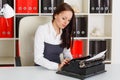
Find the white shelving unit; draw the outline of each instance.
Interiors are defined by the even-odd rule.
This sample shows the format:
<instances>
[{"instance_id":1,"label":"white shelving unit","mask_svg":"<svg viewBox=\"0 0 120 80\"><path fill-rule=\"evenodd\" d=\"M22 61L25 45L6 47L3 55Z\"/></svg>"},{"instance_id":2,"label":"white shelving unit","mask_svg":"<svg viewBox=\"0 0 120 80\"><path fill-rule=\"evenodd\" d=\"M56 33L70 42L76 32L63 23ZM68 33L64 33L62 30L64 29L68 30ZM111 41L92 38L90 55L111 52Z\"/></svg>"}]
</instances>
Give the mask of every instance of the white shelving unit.
<instances>
[{"instance_id":1,"label":"white shelving unit","mask_svg":"<svg viewBox=\"0 0 120 80\"><path fill-rule=\"evenodd\" d=\"M91 40L106 40L107 42L108 55L107 56L106 62L111 62L112 47L111 43L112 45L112 0L110 0L111 4L110 7L111 5L111 12L109 13L90 13L90 0L65 0L63 1L71 5L75 11L76 12L75 15L79 17L83 16L87 16L88 17L88 21L87 26L88 24L87 36L85 37L75 37L75 39L79 40L83 40L85 43L86 44L84 48L84 56L89 55L89 44ZM16 45L16 41L19 40L19 37L15 37L17 36L15 35L19 33L16 33L16 24L17 26L16 21L17 17L22 16L30 16L34 15L39 16L50 16L53 14L51 13L41 13L41 0L39 0L39 12L34 14L28 13L16 13L16 15L14 17L14 37L12 38L0 38L0 65L2 65L11 64L16 65L15 63L16 51L17 53L16 48L17 48ZM14 0L14 8L16 11L16 0ZM97 31L95 35L94 33L94 29L95 30Z\"/></svg>"},{"instance_id":2,"label":"white shelving unit","mask_svg":"<svg viewBox=\"0 0 120 80\"><path fill-rule=\"evenodd\" d=\"M86 44L87 42L87 46L85 50L88 50L84 52L87 52L83 54L88 55L89 55L90 41L99 41L106 40L106 49L108 50L106 54L106 58L105 62L107 63L111 63L112 46L112 0L110 0L110 13L90 13L90 0L74 0L74 4L72 1L73 0L63 0L67 3L74 7L76 7L75 10L80 10L75 12L76 16L87 16L88 18L88 36L86 37L76 37L75 39L79 40L83 40L87 41Z\"/></svg>"}]
</instances>

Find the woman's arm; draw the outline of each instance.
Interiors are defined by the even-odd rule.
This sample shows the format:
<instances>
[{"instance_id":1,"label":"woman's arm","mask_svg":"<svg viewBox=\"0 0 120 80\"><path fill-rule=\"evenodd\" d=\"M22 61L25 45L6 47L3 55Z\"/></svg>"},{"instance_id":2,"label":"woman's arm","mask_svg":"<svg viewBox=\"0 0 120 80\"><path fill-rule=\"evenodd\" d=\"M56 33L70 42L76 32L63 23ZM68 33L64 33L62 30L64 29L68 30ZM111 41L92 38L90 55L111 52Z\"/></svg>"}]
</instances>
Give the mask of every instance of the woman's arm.
<instances>
[{"instance_id":1,"label":"woman's arm","mask_svg":"<svg viewBox=\"0 0 120 80\"><path fill-rule=\"evenodd\" d=\"M70 49L69 47L69 49L65 48L64 48L63 52L64 58L66 58L73 59Z\"/></svg>"},{"instance_id":2,"label":"woman's arm","mask_svg":"<svg viewBox=\"0 0 120 80\"><path fill-rule=\"evenodd\" d=\"M63 53L63 57L64 57L62 61L61 59L61 64L59 64L58 70L62 70L61 69L66 63L67 65L72 58L73 60L73 58L71 54L70 49L64 48Z\"/></svg>"},{"instance_id":3,"label":"woman's arm","mask_svg":"<svg viewBox=\"0 0 120 80\"><path fill-rule=\"evenodd\" d=\"M46 26L40 26L37 30L35 34L34 48L34 61L35 63L44 67L48 69L55 70L59 69L58 68L58 63L53 62L48 60L49 59L44 58L44 53L43 55L44 49L44 38L45 34L44 36L45 29L43 28Z\"/></svg>"}]
</instances>

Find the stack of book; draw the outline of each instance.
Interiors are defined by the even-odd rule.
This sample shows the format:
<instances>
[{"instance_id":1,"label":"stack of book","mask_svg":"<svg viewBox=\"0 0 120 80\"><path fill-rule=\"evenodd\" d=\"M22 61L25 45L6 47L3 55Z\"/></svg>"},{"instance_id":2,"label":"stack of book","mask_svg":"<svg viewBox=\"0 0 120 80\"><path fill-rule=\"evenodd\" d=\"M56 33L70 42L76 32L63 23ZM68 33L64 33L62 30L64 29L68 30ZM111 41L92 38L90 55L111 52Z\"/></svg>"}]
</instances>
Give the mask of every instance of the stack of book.
<instances>
[{"instance_id":1,"label":"stack of book","mask_svg":"<svg viewBox=\"0 0 120 80\"><path fill-rule=\"evenodd\" d=\"M7 18L7 19L1 16L0 19L0 38L12 38L14 33L14 26L13 21L14 23L13 19L14 21L13 17L11 18Z\"/></svg>"},{"instance_id":2,"label":"stack of book","mask_svg":"<svg viewBox=\"0 0 120 80\"><path fill-rule=\"evenodd\" d=\"M87 37L87 31L88 33L87 29L88 31L87 24L88 22L86 21L88 20L87 17L76 17L76 28L75 32L74 37Z\"/></svg>"},{"instance_id":3,"label":"stack of book","mask_svg":"<svg viewBox=\"0 0 120 80\"><path fill-rule=\"evenodd\" d=\"M110 13L111 12L110 7L110 0L90 0L90 13Z\"/></svg>"},{"instance_id":4,"label":"stack of book","mask_svg":"<svg viewBox=\"0 0 120 80\"><path fill-rule=\"evenodd\" d=\"M54 11L55 9L56 11L56 7L64 1L62 0L41 0L41 13L53 13Z\"/></svg>"},{"instance_id":5,"label":"stack of book","mask_svg":"<svg viewBox=\"0 0 120 80\"><path fill-rule=\"evenodd\" d=\"M16 0L16 13L38 13L39 9L38 3L39 5L39 0Z\"/></svg>"},{"instance_id":6,"label":"stack of book","mask_svg":"<svg viewBox=\"0 0 120 80\"><path fill-rule=\"evenodd\" d=\"M83 56L84 51L83 47L84 49L84 42L81 40L74 40L73 42L73 46L71 46L71 53L74 59L75 58L79 58Z\"/></svg>"},{"instance_id":7,"label":"stack of book","mask_svg":"<svg viewBox=\"0 0 120 80\"><path fill-rule=\"evenodd\" d=\"M90 56L93 56L107 49L107 45L106 47L107 43L106 40L92 40L88 43L90 44L89 51Z\"/></svg>"}]
</instances>

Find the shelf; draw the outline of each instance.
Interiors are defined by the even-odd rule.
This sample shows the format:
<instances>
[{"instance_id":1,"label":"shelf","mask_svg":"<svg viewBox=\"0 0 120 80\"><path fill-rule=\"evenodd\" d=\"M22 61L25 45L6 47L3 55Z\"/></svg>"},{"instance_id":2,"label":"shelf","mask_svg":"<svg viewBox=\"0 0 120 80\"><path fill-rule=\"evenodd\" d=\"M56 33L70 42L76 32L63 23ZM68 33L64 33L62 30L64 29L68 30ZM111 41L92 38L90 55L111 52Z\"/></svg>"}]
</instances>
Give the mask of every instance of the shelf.
<instances>
[{"instance_id":1,"label":"shelf","mask_svg":"<svg viewBox=\"0 0 120 80\"><path fill-rule=\"evenodd\" d=\"M111 64L111 61L109 60L105 60L104 63L107 64Z\"/></svg>"},{"instance_id":2,"label":"shelf","mask_svg":"<svg viewBox=\"0 0 120 80\"><path fill-rule=\"evenodd\" d=\"M64 2L65 2L72 6L76 14L77 13L81 13L79 14L84 13L82 14L87 13L88 13L88 0L74 0L74 3L73 0L64 0Z\"/></svg>"},{"instance_id":3,"label":"shelf","mask_svg":"<svg viewBox=\"0 0 120 80\"><path fill-rule=\"evenodd\" d=\"M89 39L86 37L74 37L75 40L84 39Z\"/></svg>"},{"instance_id":4,"label":"shelf","mask_svg":"<svg viewBox=\"0 0 120 80\"><path fill-rule=\"evenodd\" d=\"M97 36L110 37L112 36L112 16L110 15L90 15L88 19L89 19L89 24L88 22L89 28L89 36L91 37L94 36L92 37Z\"/></svg>"},{"instance_id":5,"label":"shelf","mask_svg":"<svg viewBox=\"0 0 120 80\"><path fill-rule=\"evenodd\" d=\"M87 15L89 14L87 13L75 13L76 16L84 15L82 16Z\"/></svg>"},{"instance_id":6,"label":"shelf","mask_svg":"<svg viewBox=\"0 0 120 80\"><path fill-rule=\"evenodd\" d=\"M89 13L89 15L94 16L108 16L106 15L111 16L112 16L112 13Z\"/></svg>"},{"instance_id":7,"label":"shelf","mask_svg":"<svg viewBox=\"0 0 120 80\"><path fill-rule=\"evenodd\" d=\"M107 39L112 39L112 37L108 37L102 36L103 37L99 36L101 37L97 36L99 37L89 37L89 39L102 39L100 40L104 39L102 40Z\"/></svg>"},{"instance_id":8,"label":"shelf","mask_svg":"<svg viewBox=\"0 0 120 80\"><path fill-rule=\"evenodd\" d=\"M25 15L31 16L29 15L33 16L31 15L38 15L36 16L40 15L37 13L16 13L16 16L19 15L17 16L22 15L24 16Z\"/></svg>"},{"instance_id":9,"label":"shelf","mask_svg":"<svg viewBox=\"0 0 120 80\"><path fill-rule=\"evenodd\" d=\"M14 38L0 38L0 40L14 40Z\"/></svg>"},{"instance_id":10,"label":"shelf","mask_svg":"<svg viewBox=\"0 0 120 80\"><path fill-rule=\"evenodd\" d=\"M11 65L10 66L15 64L15 58L13 57L0 57L0 67L2 65L6 66L5 65L7 66Z\"/></svg>"},{"instance_id":11,"label":"shelf","mask_svg":"<svg viewBox=\"0 0 120 80\"><path fill-rule=\"evenodd\" d=\"M1 40L0 41L0 45L3 45L1 46L0 47L0 66L14 66L15 59L14 58L14 48L15 48L14 44L14 40L12 39L13 40L9 39L11 40L7 39L5 40L3 39Z\"/></svg>"}]
</instances>

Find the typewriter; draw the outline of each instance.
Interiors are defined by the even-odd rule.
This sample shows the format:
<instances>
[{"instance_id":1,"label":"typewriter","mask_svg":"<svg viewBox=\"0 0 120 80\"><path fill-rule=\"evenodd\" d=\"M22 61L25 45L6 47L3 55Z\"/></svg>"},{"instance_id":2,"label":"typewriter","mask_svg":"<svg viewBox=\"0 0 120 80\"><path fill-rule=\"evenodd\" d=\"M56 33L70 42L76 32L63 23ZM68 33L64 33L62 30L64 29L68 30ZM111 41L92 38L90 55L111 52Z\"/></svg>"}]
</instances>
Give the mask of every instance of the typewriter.
<instances>
[{"instance_id":1,"label":"typewriter","mask_svg":"<svg viewBox=\"0 0 120 80\"><path fill-rule=\"evenodd\" d=\"M88 77L96 75L101 73L106 72L105 67L105 63L102 62L105 60L105 54L103 53L106 53L106 50L93 57L88 56L80 58L72 59L69 63L69 64L64 65L62 69L56 72L58 74L60 74L73 77L78 78L82 80L83 80Z\"/></svg>"}]
</instances>

